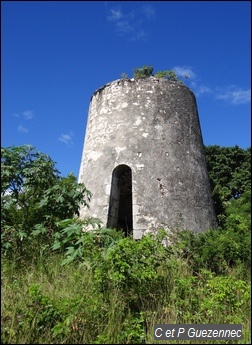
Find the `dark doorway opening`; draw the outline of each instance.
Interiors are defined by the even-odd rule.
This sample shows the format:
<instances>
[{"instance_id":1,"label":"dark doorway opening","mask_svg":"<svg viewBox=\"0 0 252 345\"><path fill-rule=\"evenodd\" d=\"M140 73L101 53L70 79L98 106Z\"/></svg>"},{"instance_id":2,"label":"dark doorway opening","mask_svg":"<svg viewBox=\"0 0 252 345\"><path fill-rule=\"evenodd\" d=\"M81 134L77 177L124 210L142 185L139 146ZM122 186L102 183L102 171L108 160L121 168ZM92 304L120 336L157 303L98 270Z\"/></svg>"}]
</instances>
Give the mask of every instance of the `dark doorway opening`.
<instances>
[{"instance_id":1,"label":"dark doorway opening","mask_svg":"<svg viewBox=\"0 0 252 345\"><path fill-rule=\"evenodd\" d=\"M127 236L131 234L133 230L133 223L132 200L132 173L130 167L126 165L118 165L114 170L112 174L112 180L111 187L109 208L108 221L107 226L111 228L122 229L125 235Z\"/></svg>"}]
</instances>

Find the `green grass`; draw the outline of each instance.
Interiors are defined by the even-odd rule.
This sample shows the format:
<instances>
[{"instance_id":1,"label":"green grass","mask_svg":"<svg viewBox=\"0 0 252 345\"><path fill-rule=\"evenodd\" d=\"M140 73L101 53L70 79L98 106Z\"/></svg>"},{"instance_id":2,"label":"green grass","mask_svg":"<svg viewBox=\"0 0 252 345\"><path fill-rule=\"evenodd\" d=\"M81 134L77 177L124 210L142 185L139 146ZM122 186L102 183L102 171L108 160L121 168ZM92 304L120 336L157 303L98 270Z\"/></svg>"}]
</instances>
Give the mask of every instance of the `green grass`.
<instances>
[{"instance_id":1,"label":"green grass","mask_svg":"<svg viewBox=\"0 0 252 345\"><path fill-rule=\"evenodd\" d=\"M88 344L92 344L173 343L178 341L154 341L153 337L154 325L159 323L172 324L190 323L205 324L243 324L243 341L207 341L207 344L230 343L251 344L250 333L250 290L249 275L244 279L244 270L239 265L223 275L217 275L205 269L195 275L187 261L175 254L166 257L156 270L156 274L152 274L150 270L151 261L142 261L142 255L139 250L140 259L137 266L138 276L134 271L134 262L139 259L135 252L130 270L121 277L127 277L126 281L117 277L118 262L114 267L111 261L108 266L101 262L97 265L98 269L92 269L82 261L62 266L63 254L52 254L33 262L24 262L20 265L13 261L2 258L2 284L1 343L6 344ZM182 341L180 343L205 343L202 341ZM122 271L123 264L120 268L121 275Z\"/></svg>"}]
</instances>

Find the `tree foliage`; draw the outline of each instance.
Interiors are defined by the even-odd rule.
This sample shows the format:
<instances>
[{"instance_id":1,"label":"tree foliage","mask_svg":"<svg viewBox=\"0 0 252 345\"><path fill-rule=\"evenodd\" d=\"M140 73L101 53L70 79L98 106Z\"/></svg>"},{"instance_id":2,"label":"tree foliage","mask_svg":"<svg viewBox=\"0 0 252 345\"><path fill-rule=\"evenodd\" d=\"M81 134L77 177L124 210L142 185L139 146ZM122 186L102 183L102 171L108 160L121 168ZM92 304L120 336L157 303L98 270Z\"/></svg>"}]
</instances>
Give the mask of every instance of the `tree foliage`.
<instances>
[{"instance_id":1,"label":"tree foliage","mask_svg":"<svg viewBox=\"0 0 252 345\"><path fill-rule=\"evenodd\" d=\"M134 78L136 79L148 77L153 75L153 67L151 66L144 66L141 68L134 68Z\"/></svg>"},{"instance_id":2,"label":"tree foliage","mask_svg":"<svg viewBox=\"0 0 252 345\"><path fill-rule=\"evenodd\" d=\"M34 147L27 145L17 147L13 147L1 148L1 175L2 179L1 190L1 203L2 215L1 219L2 231L2 238L7 247L16 246L19 248L23 247L22 241L30 236L34 227L38 224L40 224L47 228L50 233L54 231L56 222L73 216L78 213L81 204L88 205L88 203L91 193L87 191L84 184L77 183L74 175L70 174L66 177L61 177L59 171L56 169L55 164L49 156L37 151Z\"/></svg>"},{"instance_id":3,"label":"tree foliage","mask_svg":"<svg viewBox=\"0 0 252 345\"><path fill-rule=\"evenodd\" d=\"M226 208L226 202L232 199L238 199L242 194L251 189L251 148L243 149L237 146L229 147L221 147L217 145L205 147L207 167L209 173L212 191L212 194L215 205L217 215L221 221Z\"/></svg>"},{"instance_id":4,"label":"tree foliage","mask_svg":"<svg viewBox=\"0 0 252 345\"><path fill-rule=\"evenodd\" d=\"M141 68L134 68L134 72L133 76L135 79L139 79L148 77L153 76L157 78L161 78L166 79L173 81L178 81L181 83L183 82L179 80L175 72L171 70L158 71L157 73L153 74L153 67L151 66L144 66ZM122 79L124 79L126 75L124 74L123 73Z\"/></svg>"},{"instance_id":5,"label":"tree foliage","mask_svg":"<svg viewBox=\"0 0 252 345\"><path fill-rule=\"evenodd\" d=\"M175 72L171 70L166 70L164 71L159 71L153 75L157 78L161 78L168 79L174 81L178 81L178 78Z\"/></svg>"},{"instance_id":6,"label":"tree foliage","mask_svg":"<svg viewBox=\"0 0 252 345\"><path fill-rule=\"evenodd\" d=\"M226 190L225 196L227 201L230 197L236 198L247 190L251 188L251 148L243 149L237 146L229 147L221 147L217 145L212 146L205 146L207 166L211 181L213 190L217 185L222 188Z\"/></svg>"}]
</instances>

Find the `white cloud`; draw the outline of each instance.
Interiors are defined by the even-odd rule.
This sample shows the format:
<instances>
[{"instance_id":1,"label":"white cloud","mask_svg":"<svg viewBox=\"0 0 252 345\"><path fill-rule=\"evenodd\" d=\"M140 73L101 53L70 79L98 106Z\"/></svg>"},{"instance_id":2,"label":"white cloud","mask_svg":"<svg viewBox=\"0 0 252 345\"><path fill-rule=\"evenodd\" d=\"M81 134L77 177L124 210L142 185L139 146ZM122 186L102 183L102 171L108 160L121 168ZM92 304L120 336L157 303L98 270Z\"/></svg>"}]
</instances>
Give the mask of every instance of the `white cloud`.
<instances>
[{"instance_id":1,"label":"white cloud","mask_svg":"<svg viewBox=\"0 0 252 345\"><path fill-rule=\"evenodd\" d=\"M152 19L155 18L155 11L152 6L148 4L149 5L143 5L142 7L142 11L144 14L148 19Z\"/></svg>"},{"instance_id":2,"label":"white cloud","mask_svg":"<svg viewBox=\"0 0 252 345\"><path fill-rule=\"evenodd\" d=\"M21 117L26 120L31 120L34 116L34 112L31 110L25 110L27 111L23 111L21 114L17 113L13 113L12 115L17 118L20 118Z\"/></svg>"},{"instance_id":3,"label":"white cloud","mask_svg":"<svg viewBox=\"0 0 252 345\"><path fill-rule=\"evenodd\" d=\"M199 85L199 84L195 82L191 82L190 85L190 86L195 94L197 95L195 96L199 96L203 94L207 94L214 93L214 91L210 88L207 86L203 85Z\"/></svg>"},{"instance_id":4,"label":"white cloud","mask_svg":"<svg viewBox=\"0 0 252 345\"><path fill-rule=\"evenodd\" d=\"M192 90L197 96L208 93L212 93L213 92L208 86L199 84L197 81L197 76L192 67L188 66L176 66L172 68L172 69L179 78L182 78L183 82L191 88Z\"/></svg>"},{"instance_id":5,"label":"white cloud","mask_svg":"<svg viewBox=\"0 0 252 345\"><path fill-rule=\"evenodd\" d=\"M198 91L197 89L198 94L210 93L214 92L207 86L201 85L198 87Z\"/></svg>"},{"instance_id":6,"label":"white cloud","mask_svg":"<svg viewBox=\"0 0 252 345\"><path fill-rule=\"evenodd\" d=\"M131 18L135 19L133 13L126 15L123 14L120 8L116 8L118 9L110 9L111 15L107 16L107 20L115 23L116 31L119 33L128 33L134 31L134 27L133 23L130 23Z\"/></svg>"},{"instance_id":7,"label":"white cloud","mask_svg":"<svg viewBox=\"0 0 252 345\"><path fill-rule=\"evenodd\" d=\"M195 79L196 78L196 74L193 72L192 67L186 66L176 66L171 69L176 73L176 75L179 77L186 77L191 79Z\"/></svg>"},{"instance_id":8,"label":"white cloud","mask_svg":"<svg viewBox=\"0 0 252 345\"><path fill-rule=\"evenodd\" d=\"M134 31L134 28L129 24L128 20L121 20L117 22L116 25L118 31L124 33L128 33Z\"/></svg>"},{"instance_id":9,"label":"white cloud","mask_svg":"<svg viewBox=\"0 0 252 345\"><path fill-rule=\"evenodd\" d=\"M251 89L245 90L243 90L234 86L231 86L226 89L222 90L218 89L217 91L216 98L218 99L225 100L235 105L241 104L245 104L250 102L251 100Z\"/></svg>"},{"instance_id":10,"label":"white cloud","mask_svg":"<svg viewBox=\"0 0 252 345\"><path fill-rule=\"evenodd\" d=\"M120 35L124 35L128 36L130 41L131 40L146 39L148 35L144 27L145 21L155 18L155 11L151 5L142 5L142 6L128 13L123 13L120 7L110 9L110 13L107 17L107 20L114 23L116 32Z\"/></svg>"},{"instance_id":11,"label":"white cloud","mask_svg":"<svg viewBox=\"0 0 252 345\"><path fill-rule=\"evenodd\" d=\"M111 14L111 15L106 18L109 20L116 21L121 19L123 16L123 15L120 9L112 9L110 10Z\"/></svg>"},{"instance_id":12,"label":"white cloud","mask_svg":"<svg viewBox=\"0 0 252 345\"><path fill-rule=\"evenodd\" d=\"M145 30L141 29L143 30L140 30L134 33L134 35L132 35L132 37L128 40L132 41L135 41L140 39L145 40L147 40L148 36L148 35Z\"/></svg>"},{"instance_id":13,"label":"white cloud","mask_svg":"<svg viewBox=\"0 0 252 345\"><path fill-rule=\"evenodd\" d=\"M34 112L31 110L25 110L27 111L23 111L20 115L20 113L13 113L12 116L18 119L20 119L20 123L21 122L23 118L23 120L29 120L33 119L34 115ZM21 133L28 133L28 131L29 131L27 127L23 126L23 124L19 124L17 128L17 131Z\"/></svg>"},{"instance_id":14,"label":"white cloud","mask_svg":"<svg viewBox=\"0 0 252 345\"><path fill-rule=\"evenodd\" d=\"M67 134L68 133L64 134L62 133L58 139L60 141L65 143L69 145L72 145L73 144L73 140L72 139L74 135L75 134L71 131Z\"/></svg>"},{"instance_id":15,"label":"white cloud","mask_svg":"<svg viewBox=\"0 0 252 345\"><path fill-rule=\"evenodd\" d=\"M29 120L33 118L34 116L34 114L32 110L27 110L22 113L22 114L25 119Z\"/></svg>"},{"instance_id":16,"label":"white cloud","mask_svg":"<svg viewBox=\"0 0 252 345\"><path fill-rule=\"evenodd\" d=\"M237 87L233 85L226 88L217 88L219 87L211 88L203 84L198 84L198 78L192 67L188 66L176 66L172 68L178 77L182 77L184 82L192 89L196 96L200 96L204 94L211 94L216 99L222 100L234 105L245 104L249 103L251 100L251 89L242 89Z\"/></svg>"},{"instance_id":17,"label":"white cloud","mask_svg":"<svg viewBox=\"0 0 252 345\"><path fill-rule=\"evenodd\" d=\"M28 131L29 130L25 127L21 125L19 125L17 129L19 131L17 132L23 133L27 133Z\"/></svg>"}]
</instances>

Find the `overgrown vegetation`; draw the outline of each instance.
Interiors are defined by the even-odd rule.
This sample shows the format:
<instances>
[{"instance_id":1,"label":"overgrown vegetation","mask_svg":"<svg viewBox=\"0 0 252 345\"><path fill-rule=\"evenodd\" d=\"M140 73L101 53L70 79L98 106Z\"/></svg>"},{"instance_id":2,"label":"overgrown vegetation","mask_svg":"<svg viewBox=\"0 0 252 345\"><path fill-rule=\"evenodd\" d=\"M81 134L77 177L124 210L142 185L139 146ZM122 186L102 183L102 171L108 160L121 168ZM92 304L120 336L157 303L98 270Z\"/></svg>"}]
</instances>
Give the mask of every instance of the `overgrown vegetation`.
<instances>
[{"instance_id":1,"label":"overgrown vegetation","mask_svg":"<svg viewBox=\"0 0 252 345\"><path fill-rule=\"evenodd\" d=\"M157 78L162 78L167 79L173 81L179 81L177 82L184 83L180 80L179 80L175 72L171 70L159 71L157 73L153 74L153 67L151 66L144 66L140 68L134 68L133 71L133 78L136 79L142 79L144 78L153 76ZM124 73L122 73L121 78L125 80L126 79L128 78L126 74ZM188 78L188 76L185 76L185 78Z\"/></svg>"},{"instance_id":2,"label":"overgrown vegetation","mask_svg":"<svg viewBox=\"0 0 252 345\"><path fill-rule=\"evenodd\" d=\"M221 225L225 225L226 212L226 208L233 199L237 199L246 192L251 192L251 148L242 149L237 146L231 147L221 147L217 145L212 146L208 146L205 148L206 152L206 156L207 166L210 178L212 190L212 194L215 204L217 216ZM237 206L237 203L233 204Z\"/></svg>"},{"instance_id":3,"label":"overgrown vegetation","mask_svg":"<svg viewBox=\"0 0 252 345\"><path fill-rule=\"evenodd\" d=\"M141 68L134 68L134 77L135 79L148 77L153 75L153 67L151 66L144 66Z\"/></svg>"},{"instance_id":4,"label":"overgrown vegetation","mask_svg":"<svg viewBox=\"0 0 252 345\"><path fill-rule=\"evenodd\" d=\"M154 324L162 323L171 324L193 323L204 324L243 324L243 341L222 341L222 343L250 343L250 271L251 267L250 230L251 217L250 184L250 149L244 150L238 147L209 146L205 148L214 199L220 225L216 231L211 229L197 236L187 230L180 229L169 236L163 229L157 229L156 234L148 234L142 240L136 241L130 237L124 237L122 232L101 227L98 219L86 219L82 221L77 218L80 203L88 204L91 194L83 184L78 184L74 176L61 177L52 159L29 146L2 148L1 168L2 180L1 196L2 218L2 295L1 340L2 344L71 344L130 344L159 343L153 339ZM164 246L164 241L171 241L173 246ZM208 343L221 343L220 341L208 341ZM183 343L195 343L195 341L183 341Z\"/></svg>"},{"instance_id":5,"label":"overgrown vegetation","mask_svg":"<svg viewBox=\"0 0 252 345\"><path fill-rule=\"evenodd\" d=\"M55 164L50 157L38 151L33 147L28 145L16 147L1 148L1 225L2 231L1 236L3 253L11 257L15 254L21 258L40 250L42 246L45 247L49 246L57 228L57 222L78 214L79 206L81 202L87 206L91 196L91 192L87 191L84 185L76 183L76 177L70 174L66 177L60 177L60 172L56 169Z\"/></svg>"}]
</instances>

